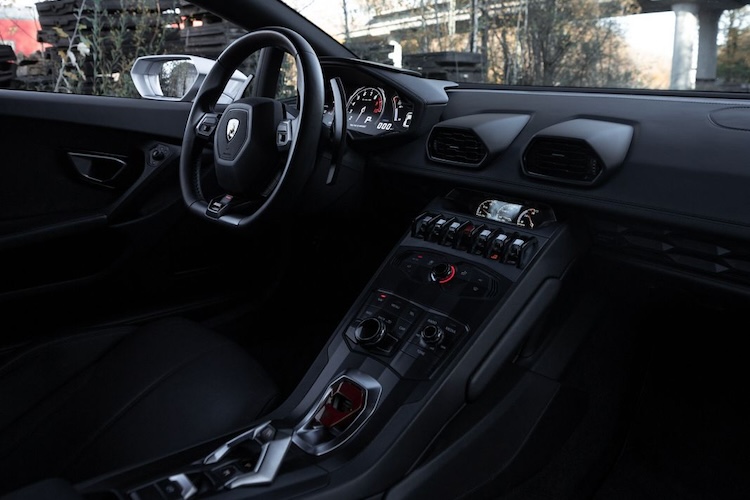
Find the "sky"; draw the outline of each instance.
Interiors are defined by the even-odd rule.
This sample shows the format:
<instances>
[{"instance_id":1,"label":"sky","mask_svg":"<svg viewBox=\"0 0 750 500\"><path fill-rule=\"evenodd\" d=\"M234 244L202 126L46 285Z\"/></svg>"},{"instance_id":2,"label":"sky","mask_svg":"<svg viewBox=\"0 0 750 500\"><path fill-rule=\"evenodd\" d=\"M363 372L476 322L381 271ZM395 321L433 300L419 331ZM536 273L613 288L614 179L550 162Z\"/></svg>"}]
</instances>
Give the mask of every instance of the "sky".
<instances>
[{"instance_id":1,"label":"sky","mask_svg":"<svg viewBox=\"0 0 750 500\"><path fill-rule=\"evenodd\" d=\"M671 55L674 35L674 25L675 21L674 14L670 11L665 12L633 15L620 18L620 22L625 31L626 38L633 49L640 51L648 50L653 51L654 47L662 47L668 55Z\"/></svg>"}]
</instances>

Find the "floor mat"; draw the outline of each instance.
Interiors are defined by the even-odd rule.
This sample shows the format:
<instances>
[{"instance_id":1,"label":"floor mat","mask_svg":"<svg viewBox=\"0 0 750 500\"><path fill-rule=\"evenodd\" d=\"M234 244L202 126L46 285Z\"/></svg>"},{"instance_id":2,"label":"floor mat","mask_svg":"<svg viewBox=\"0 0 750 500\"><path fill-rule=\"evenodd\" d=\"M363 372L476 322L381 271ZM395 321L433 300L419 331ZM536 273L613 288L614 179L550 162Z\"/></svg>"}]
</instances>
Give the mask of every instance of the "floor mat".
<instances>
[{"instance_id":1,"label":"floor mat","mask_svg":"<svg viewBox=\"0 0 750 500\"><path fill-rule=\"evenodd\" d=\"M638 499L750 499L750 428L748 424L746 369L742 312L717 309L687 309L684 304L679 308L663 311L653 325L652 357L629 434L620 457L595 496L595 500Z\"/></svg>"}]
</instances>

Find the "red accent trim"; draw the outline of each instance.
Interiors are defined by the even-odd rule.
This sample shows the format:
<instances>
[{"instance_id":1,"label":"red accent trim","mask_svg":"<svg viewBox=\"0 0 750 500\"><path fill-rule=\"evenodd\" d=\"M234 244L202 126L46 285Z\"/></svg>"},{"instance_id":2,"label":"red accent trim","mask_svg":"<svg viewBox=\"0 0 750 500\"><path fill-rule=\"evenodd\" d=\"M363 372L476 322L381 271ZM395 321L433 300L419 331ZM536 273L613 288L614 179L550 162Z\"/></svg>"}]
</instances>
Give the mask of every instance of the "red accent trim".
<instances>
[{"instance_id":1,"label":"red accent trim","mask_svg":"<svg viewBox=\"0 0 750 500\"><path fill-rule=\"evenodd\" d=\"M455 277L456 271L455 267L451 264L450 265L450 272L448 276L438 281L440 284L444 284L450 281Z\"/></svg>"},{"instance_id":2,"label":"red accent trim","mask_svg":"<svg viewBox=\"0 0 750 500\"><path fill-rule=\"evenodd\" d=\"M321 425L327 428L332 428L338 426L347 425L359 415L364 408L365 396L365 390L358 385L348 380L342 380L332 388L328 396L317 412L314 418Z\"/></svg>"}]
</instances>

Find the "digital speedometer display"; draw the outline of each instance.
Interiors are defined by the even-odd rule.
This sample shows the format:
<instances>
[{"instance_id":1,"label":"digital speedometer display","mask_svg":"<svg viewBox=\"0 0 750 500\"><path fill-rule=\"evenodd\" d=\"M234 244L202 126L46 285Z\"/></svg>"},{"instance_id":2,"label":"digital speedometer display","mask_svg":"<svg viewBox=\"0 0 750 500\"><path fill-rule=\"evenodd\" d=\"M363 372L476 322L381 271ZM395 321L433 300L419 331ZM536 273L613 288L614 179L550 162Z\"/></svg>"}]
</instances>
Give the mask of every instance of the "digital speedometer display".
<instances>
[{"instance_id":1,"label":"digital speedometer display","mask_svg":"<svg viewBox=\"0 0 750 500\"><path fill-rule=\"evenodd\" d=\"M363 131L375 131L384 112L386 105L386 98L383 89L375 87L361 87L352 94L347 103L347 127L352 130Z\"/></svg>"},{"instance_id":2,"label":"digital speedometer display","mask_svg":"<svg viewBox=\"0 0 750 500\"><path fill-rule=\"evenodd\" d=\"M491 193L466 189L455 189L446 194L446 199L450 201L456 211L503 223L531 229L538 229L557 221L557 216L551 207L543 203L519 199L499 197Z\"/></svg>"},{"instance_id":3,"label":"digital speedometer display","mask_svg":"<svg viewBox=\"0 0 750 500\"><path fill-rule=\"evenodd\" d=\"M486 199L477 205L475 215L496 221L514 224L522 227L533 228L540 227L556 220L554 213L550 208L543 205L532 205L525 203L518 203L495 199Z\"/></svg>"},{"instance_id":4,"label":"digital speedometer display","mask_svg":"<svg viewBox=\"0 0 750 500\"><path fill-rule=\"evenodd\" d=\"M376 136L388 133L404 132L408 131L412 121L414 110L413 105L403 99L391 89L386 89L376 86L362 86L353 91L347 101L346 108L348 130L357 134L367 136Z\"/></svg>"},{"instance_id":5,"label":"digital speedometer display","mask_svg":"<svg viewBox=\"0 0 750 500\"><path fill-rule=\"evenodd\" d=\"M523 208L523 206L519 204L511 203L493 199L488 199L479 204L476 211L476 215L501 222L516 223L517 219Z\"/></svg>"}]
</instances>

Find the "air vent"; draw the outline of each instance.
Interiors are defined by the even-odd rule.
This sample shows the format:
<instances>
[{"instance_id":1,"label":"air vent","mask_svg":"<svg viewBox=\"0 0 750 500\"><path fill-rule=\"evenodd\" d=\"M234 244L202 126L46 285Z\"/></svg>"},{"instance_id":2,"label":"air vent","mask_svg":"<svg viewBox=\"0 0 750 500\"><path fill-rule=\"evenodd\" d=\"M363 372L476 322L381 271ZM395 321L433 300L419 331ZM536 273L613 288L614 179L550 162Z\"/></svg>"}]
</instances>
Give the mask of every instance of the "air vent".
<instances>
[{"instance_id":1,"label":"air vent","mask_svg":"<svg viewBox=\"0 0 750 500\"><path fill-rule=\"evenodd\" d=\"M603 162L591 146L584 140L564 138L539 137L532 140L525 150L523 165L524 171L527 175L570 183L581 184L592 184L603 170Z\"/></svg>"},{"instance_id":2,"label":"air vent","mask_svg":"<svg viewBox=\"0 0 750 500\"><path fill-rule=\"evenodd\" d=\"M666 229L651 225L601 219L590 219L589 224L594 244L609 255L628 257L649 265L656 265L668 270L674 270L746 286L750 283L750 247L743 241L720 238L704 234L685 233L672 229Z\"/></svg>"},{"instance_id":3,"label":"air vent","mask_svg":"<svg viewBox=\"0 0 750 500\"><path fill-rule=\"evenodd\" d=\"M476 167L480 166L488 154L487 148L474 131L465 129L434 127L428 140L428 145L427 149L429 158L434 161L463 166Z\"/></svg>"}]
</instances>

